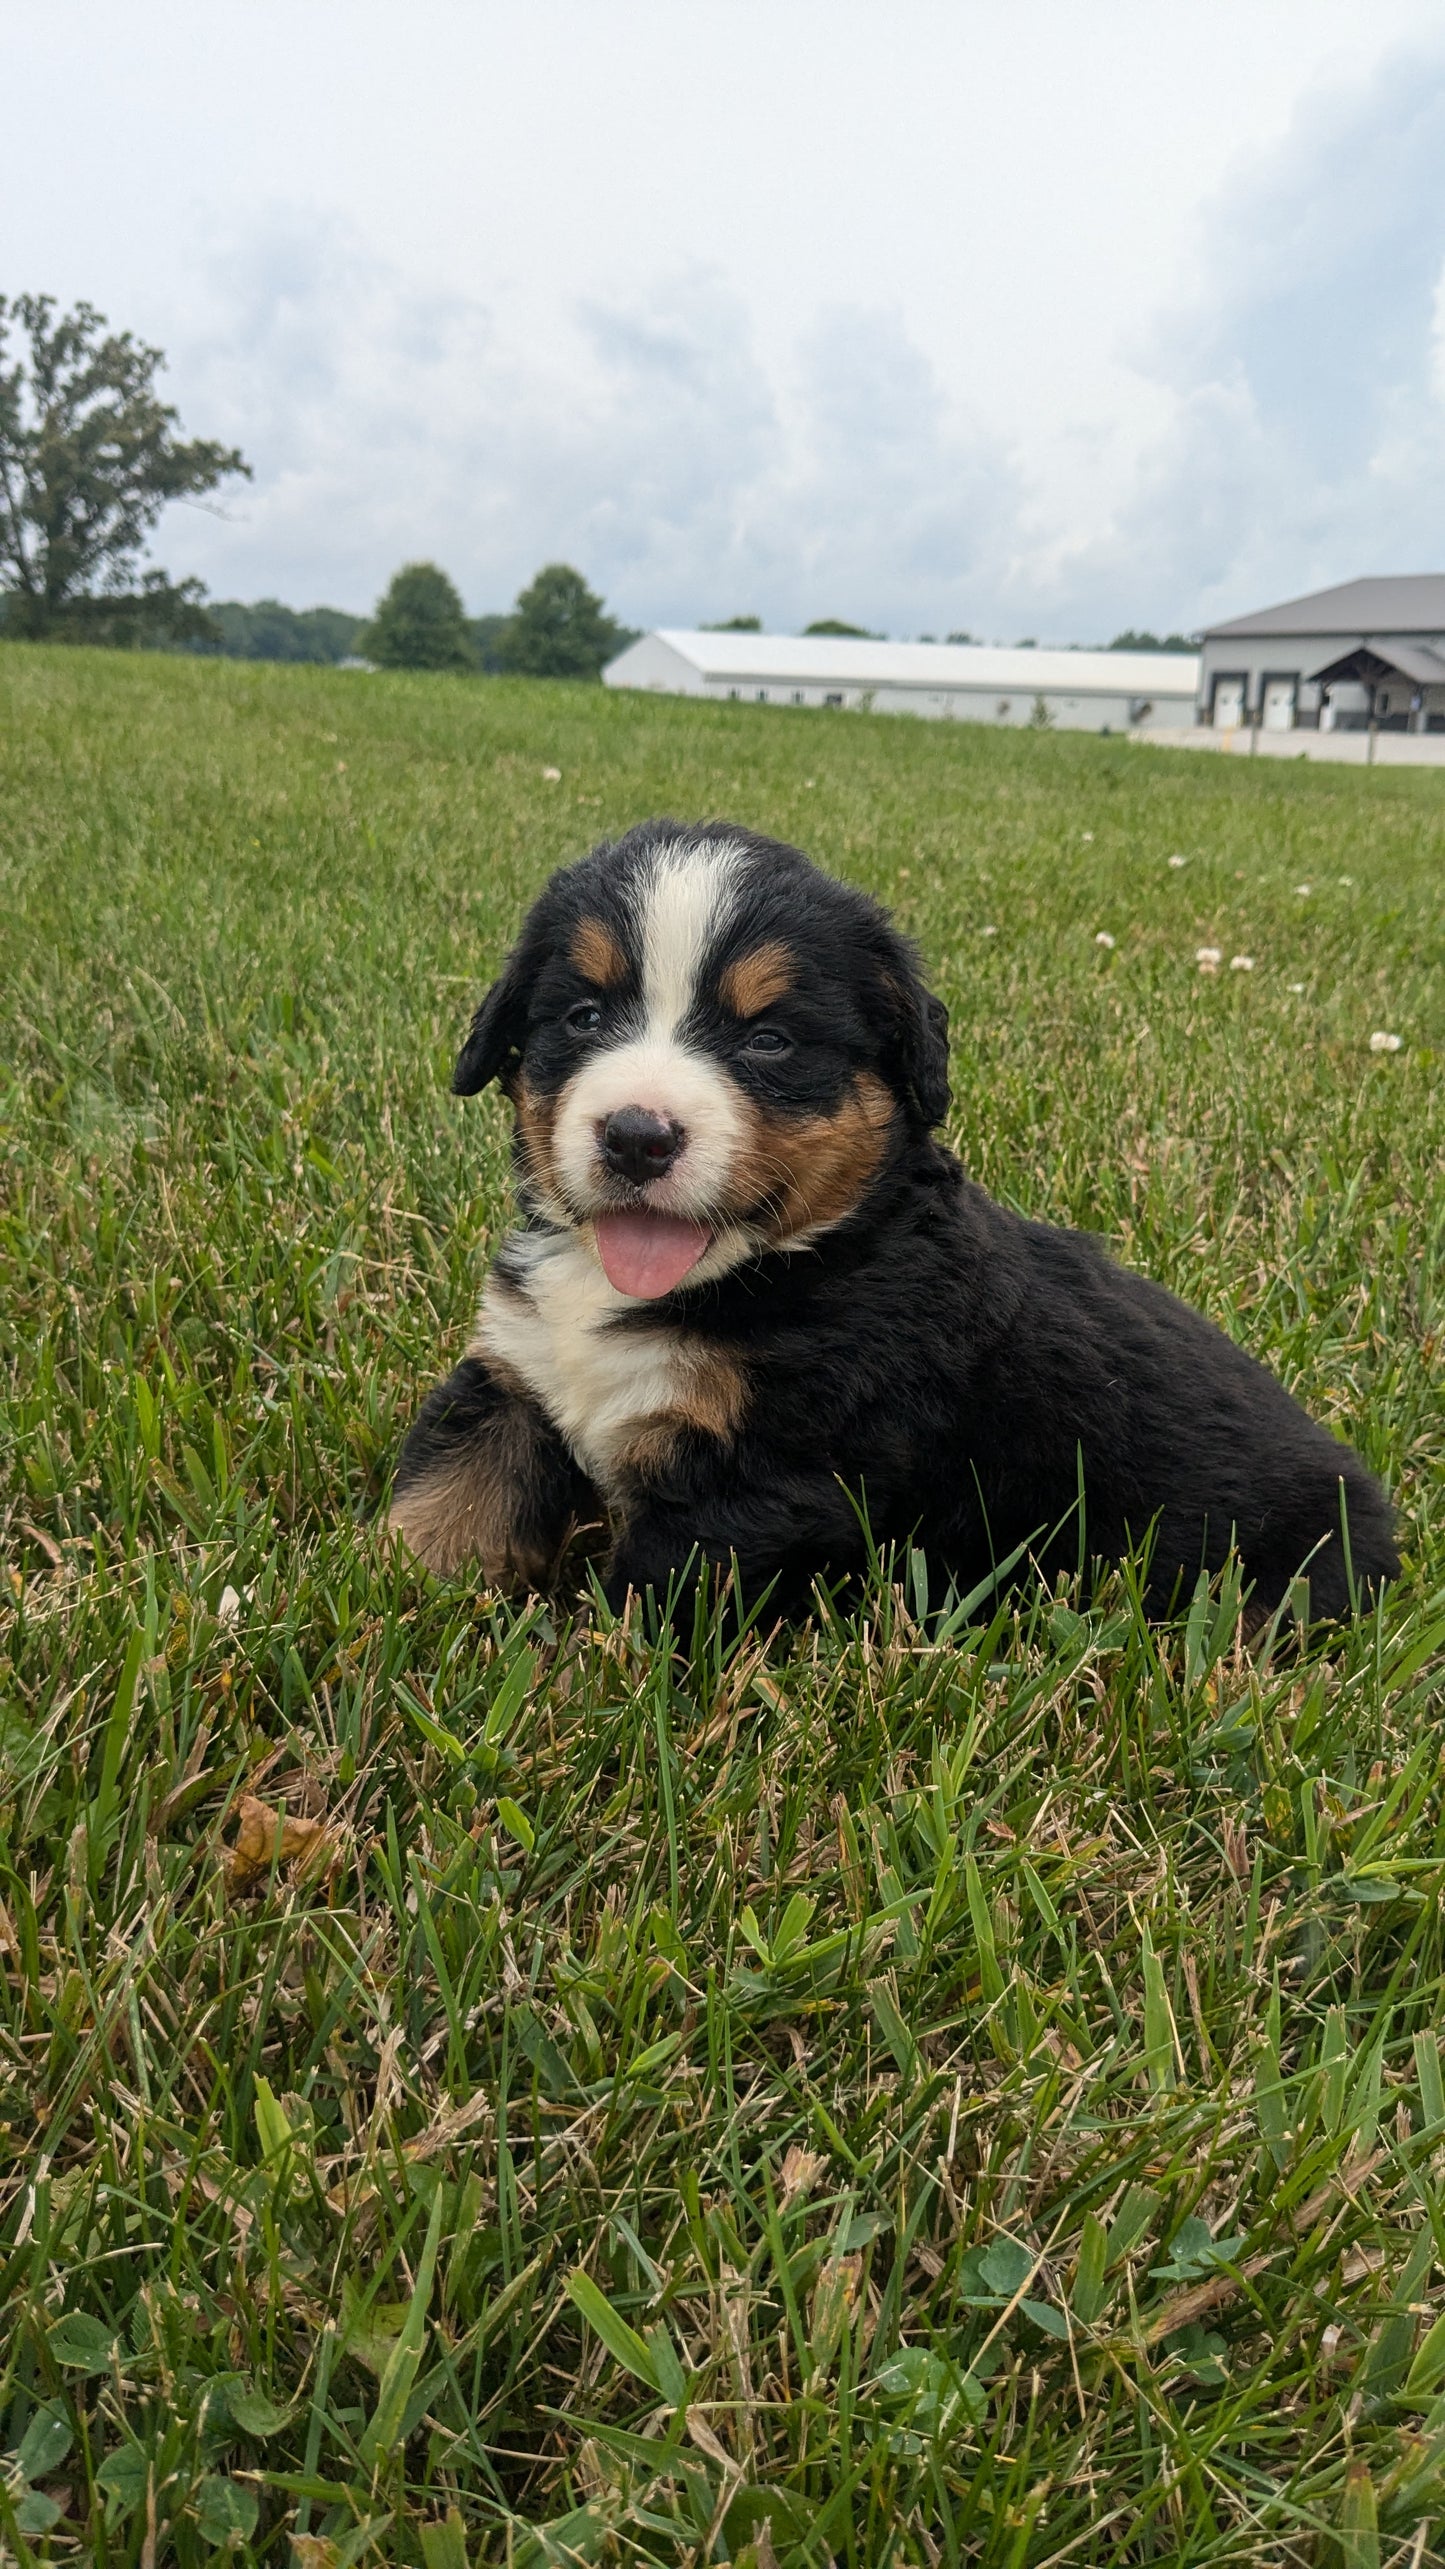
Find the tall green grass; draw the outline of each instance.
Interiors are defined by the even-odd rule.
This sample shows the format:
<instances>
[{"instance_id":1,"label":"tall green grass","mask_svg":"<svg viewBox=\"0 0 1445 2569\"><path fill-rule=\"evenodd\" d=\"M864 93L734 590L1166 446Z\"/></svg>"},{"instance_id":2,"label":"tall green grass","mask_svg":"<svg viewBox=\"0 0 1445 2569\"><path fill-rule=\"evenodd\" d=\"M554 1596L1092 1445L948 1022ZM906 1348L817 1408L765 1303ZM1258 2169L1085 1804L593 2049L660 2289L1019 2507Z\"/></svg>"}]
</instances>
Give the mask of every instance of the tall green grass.
<instances>
[{"instance_id":1,"label":"tall green grass","mask_svg":"<svg viewBox=\"0 0 1445 2569\"><path fill-rule=\"evenodd\" d=\"M1108 742L609 697L599 692L122 658L0 649L4 1414L8 1499L0 1548L0 2555L24 2561L504 2562L1337 2562L1430 2561L1445 2500L1442 1320L1441 779L1203 761ZM1129 1579L960 1620L905 1559L850 1617L728 1645L704 1618L675 1657L623 1627L425 1581L383 1557L367 1527L404 1420L461 1340L489 1247L508 1219L504 1110L447 1096L450 1053L530 894L559 859L653 811L728 815L792 838L894 904L954 1014L954 1141L983 1182L1030 1213L1092 1225L1261 1353L1396 1489L1410 1575L1384 1613L1305 1659L1244 1654L1230 1587L1151 1632Z\"/></svg>"}]
</instances>

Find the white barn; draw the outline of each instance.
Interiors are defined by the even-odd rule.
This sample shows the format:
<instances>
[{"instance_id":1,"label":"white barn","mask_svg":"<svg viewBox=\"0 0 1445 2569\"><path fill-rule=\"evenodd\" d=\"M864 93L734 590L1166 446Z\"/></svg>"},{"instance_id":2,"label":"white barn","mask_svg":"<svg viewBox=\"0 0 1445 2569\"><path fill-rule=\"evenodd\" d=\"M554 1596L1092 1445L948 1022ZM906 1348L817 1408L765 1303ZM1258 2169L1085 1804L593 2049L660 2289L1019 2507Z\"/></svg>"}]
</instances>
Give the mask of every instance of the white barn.
<instances>
[{"instance_id":1,"label":"white barn","mask_svg":"<svg viewBox=\"0 0 1445 2569\"><path fill-rule=\"evenodd\" d=\"M900 643L826 636L791 637L748 632L660 629L640 637L602 671L610 687L783 705L859 709L1016 726L1039 720L1038 706L1059 729L1126 732L1193 724L1201 664L1193 654L986 647L968 644Z\"/></svg>"}]
</instances>

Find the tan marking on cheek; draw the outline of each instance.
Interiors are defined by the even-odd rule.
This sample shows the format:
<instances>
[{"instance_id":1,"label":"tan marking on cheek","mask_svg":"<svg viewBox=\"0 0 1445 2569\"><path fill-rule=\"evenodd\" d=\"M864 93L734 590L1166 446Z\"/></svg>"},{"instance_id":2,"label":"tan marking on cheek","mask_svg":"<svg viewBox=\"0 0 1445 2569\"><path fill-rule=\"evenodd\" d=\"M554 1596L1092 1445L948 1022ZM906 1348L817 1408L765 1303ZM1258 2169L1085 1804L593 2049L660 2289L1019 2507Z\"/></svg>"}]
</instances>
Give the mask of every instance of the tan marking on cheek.
<instances>
[{"instance_id":1,"label":"tan marking on cheek","mask_svg":"<svg viewBox=\"0 0 1445 2569\"><path fill-rule=\"evenodd\" d=\"M664 1474L683 1437L699 1432L725 1442L733 1435L746 1409L747 1385L742 1367L724 1351L706 1345L687 1350L685 1377L678 1396L667 1408L638 1423L620 1446L617 1461L625 1473L650 1481Z\"/></svg>"},{"instance_id":2,"label":"tan marking on cheek","mask_svg":"<svg viewBox=\"0 0 1445 2569\"><path fill-rule=\"evenodd\" d=\"M528 1169L531 1175L551 1193L556 1191L553 1137L559 1100L539 1095L520 1079L517 1084L514 1099L517 1124Z\"/></svg>"},{"instance_id":3,"label":"tan marking on cheek","mask_svg":"<svg viewBox=\"0 0 1445 2569\"><path fill-rule=\"evenodd\" d=\"M881 1079L861 1072L834 1115L795 1119L754 1111L754 1134L734 1180L740 1211L759 1204L766 1208L767 1226L776 1243L842 1221L863 1197L880 1167L895 1112L894 1098Z\"/></svg>"},{"instance_id":4,"label":"tan marking on cheek","mask_svg":"<svg viewBox=\"0 0 1445 2569\"><path fill-rule=\"evenodd\" d=\"M796 976L796 960L785 944L773 940L728 964L719 976L719 993L724 1003L739 1018L746 1019L758 1015L771 1006L793 986Z\"/></svg>"},{"instance_id":5,"label":"tan marking on cheek","mask_svg":"<svg viewBox=\"0 0 1445 2569\"><path fill-rule=\"evenodd\" d=\"M588 915L577 923L570 944L571 959L583 976L600 988L609 989L620 986L628 978L629 966L626 953L612 932L601 919Z\"/></svg>"}]
</instances>

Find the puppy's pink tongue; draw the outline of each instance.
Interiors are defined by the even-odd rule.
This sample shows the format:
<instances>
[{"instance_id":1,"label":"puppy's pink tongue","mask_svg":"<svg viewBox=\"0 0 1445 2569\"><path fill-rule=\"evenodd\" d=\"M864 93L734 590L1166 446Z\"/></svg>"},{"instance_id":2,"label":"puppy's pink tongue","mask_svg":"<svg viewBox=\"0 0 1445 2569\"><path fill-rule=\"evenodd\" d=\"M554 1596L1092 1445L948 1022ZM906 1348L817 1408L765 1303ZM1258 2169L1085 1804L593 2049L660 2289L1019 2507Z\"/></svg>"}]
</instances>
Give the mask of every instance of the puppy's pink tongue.
<instances>
[{"instance_id":1,"label":"puppy's pink tongue","mask_svg":"<svg viewBox=\"0 0 1445 2569\"><path fill-rule=\"evenodd\" d=\"M618 1291L635 1298L656 1298L671 1292L699 1262L711 1244L712 1234L704 1224L685 1218L645 1212L619 1212L597 1216L594 1227L599 1257L609 1280Z\"/></svg>"}]
</instances>

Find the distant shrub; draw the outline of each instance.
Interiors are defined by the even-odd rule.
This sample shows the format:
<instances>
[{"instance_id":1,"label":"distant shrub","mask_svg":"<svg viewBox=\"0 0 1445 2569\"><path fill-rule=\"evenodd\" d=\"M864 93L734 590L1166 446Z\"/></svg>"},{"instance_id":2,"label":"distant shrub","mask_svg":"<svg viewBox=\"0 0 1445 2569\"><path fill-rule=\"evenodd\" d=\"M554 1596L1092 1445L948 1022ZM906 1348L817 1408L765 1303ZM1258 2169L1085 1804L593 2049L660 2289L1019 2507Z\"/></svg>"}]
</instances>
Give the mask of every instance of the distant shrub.
<instances>
[{"instance_id":1,"label":"distant shrub","mask_svg":"<svg viewBox=\"0 0 1445 2569\"><path fill-rule=\"evenodd\" d=\"M365 619L332 607L321 606L299 611L268 597L247 605L237 601L217 602L207 609L219 639L209 647L223 656L275 662L332 665L354 654Z\"/></svg>"},{"instance_id":2,"label":"distant shrub","mask_svg":"<svg viewBox=\"0 0 1445 2569\"><path fill-rule=\"evenodd\" d=\"M1112 651L1142 651L1192 653L1198 649L1198 639L1176 633L1162 638L1149 631L1128 629L1115 637L1106 647Z\"/></svg>"}]
</instances>

